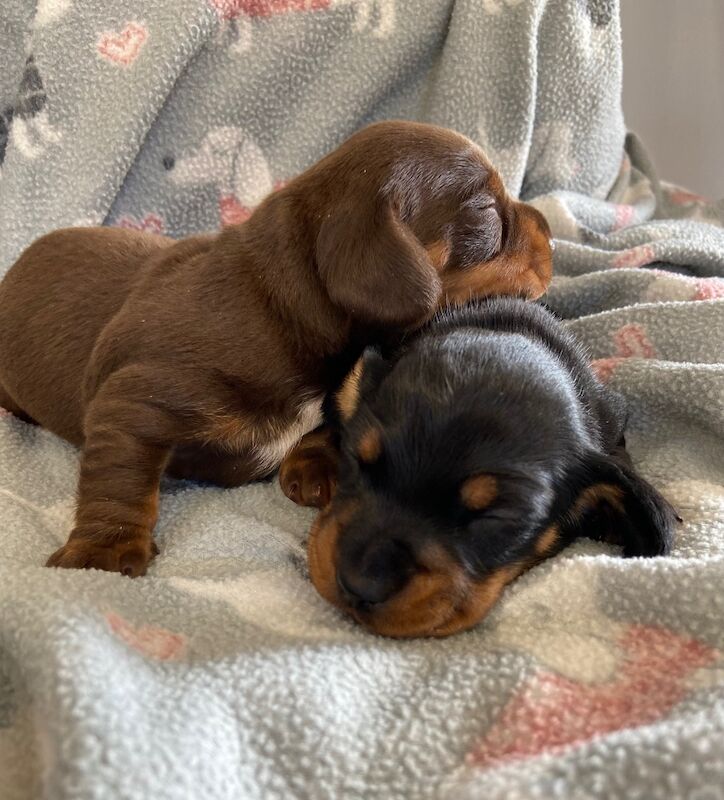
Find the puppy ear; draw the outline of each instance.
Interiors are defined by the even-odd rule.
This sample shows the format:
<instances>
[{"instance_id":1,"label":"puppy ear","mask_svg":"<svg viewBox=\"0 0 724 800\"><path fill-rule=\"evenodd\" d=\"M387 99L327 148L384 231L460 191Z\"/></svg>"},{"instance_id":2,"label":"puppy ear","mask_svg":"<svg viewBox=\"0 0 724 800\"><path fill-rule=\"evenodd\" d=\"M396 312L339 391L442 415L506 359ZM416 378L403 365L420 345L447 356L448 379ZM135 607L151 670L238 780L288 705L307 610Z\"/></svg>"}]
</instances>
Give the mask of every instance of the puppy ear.
<instances>
[{"instance_id":1,"label":"puppy ear","mask_svg":"<svg viewBox=\"0 0 724 800\"><path fill-rule=\"evenodd\" d=\"M364 351L360 360L362 365L361 369L360 392L363 395L375 391L382 381L388 375L392 368L392 363L383 356L379 349L369 345Z\"/></svg>"},{"instance_id":2,"label":"puppy ear","mask_svg":"<svg viewBox=\"0 0 724 800\"><path fill-rule=\"evenodd\" d=\"M367 347L352 369L346 376L340 387L334 395L334 408L343 421L348 421L355 414L362 395L375 389L391 369L391 365L375 347Z\"/></svg>"},{"instance_id":3,"label":"puppy ear","mask_svg":"<svg viewBox=\"0 0 724 800\"><path fill-rule=\"evenodd\" d=\"M490 193L484 192L473 198L461 207L453 223L450 237L452 244L450 255L450 263L458 266L467 267L486 262L499 255L503 244L503 221Z\"/></svg>"},{"instance_id":4,"label":"puppy ear","mask_svg":"<svg viewBox=\"0 0 724 800\"><path fill-rule=\"evenodd\" d=\"M360 207L347 203L335 209L321 224L316 243L316 256L319 273L333 302L354 318L375 326L406 328L419 325L433 314L441 298L441 282L428 254L422 244L401 220L390 198L377 198L370 205Z\"/></svg>"},{"instance_id":5,"label":"puppy ear","mask_svg":"<svg viewBox=\"0 0 724 800\"><path fill-rule=\"evenodd\" d=\"M616 456L608 456L590 452L581 465L568 476L566 493L568 507L559 518L558 531L565 541L582 536L621 545L625 557L641 556L646 557L669 554L678 517L673 508L657 490L636 473L629 460Z\"/></svg>"}]
</instances>

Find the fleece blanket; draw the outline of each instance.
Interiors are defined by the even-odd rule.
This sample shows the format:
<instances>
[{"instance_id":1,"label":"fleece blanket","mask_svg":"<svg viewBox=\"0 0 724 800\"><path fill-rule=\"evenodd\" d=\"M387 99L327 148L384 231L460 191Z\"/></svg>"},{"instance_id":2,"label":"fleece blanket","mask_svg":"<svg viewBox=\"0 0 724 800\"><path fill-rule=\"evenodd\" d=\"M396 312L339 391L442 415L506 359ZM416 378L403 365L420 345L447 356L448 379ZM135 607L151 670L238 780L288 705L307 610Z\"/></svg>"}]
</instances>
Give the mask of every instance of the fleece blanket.
<instances>
[{"instance_id":1,"label":"fleece blanket","mask_svg":"<svg viewBox=\"0 0 724 800\"><path fill-rule=\"evenodd\" d=\"M671 557L624 561L613 548L585 540L518 580L479 628L448 640L403 642L375 638L340 616L316 595L305 574L304 538L313 514L292 506L273 481L231 491L170 482L164 486L157 535L160 552L147 577L133 581L112 573L48 570L41 565L70 531L78 453L52 435L5 414L0 420L0 794L6 800L43 797L55 800L223 798L623 798L715 800L724 796L724 317L724 206L659 181L635 136L627 136L620 107L621 67L617 0L124 0L4 0L0 30L0 266L4 270L34 237L57 226L102 223L182 235L245 219L258 200L370 120L403 116L440 123L469 135L486 148L513 192L532 201L547 215L557 239L556 278L546 300L586 343L600 375L627 396L632 407L627 439L636 464L677 506L684 521Z\"/></svg>"}]
</instances>

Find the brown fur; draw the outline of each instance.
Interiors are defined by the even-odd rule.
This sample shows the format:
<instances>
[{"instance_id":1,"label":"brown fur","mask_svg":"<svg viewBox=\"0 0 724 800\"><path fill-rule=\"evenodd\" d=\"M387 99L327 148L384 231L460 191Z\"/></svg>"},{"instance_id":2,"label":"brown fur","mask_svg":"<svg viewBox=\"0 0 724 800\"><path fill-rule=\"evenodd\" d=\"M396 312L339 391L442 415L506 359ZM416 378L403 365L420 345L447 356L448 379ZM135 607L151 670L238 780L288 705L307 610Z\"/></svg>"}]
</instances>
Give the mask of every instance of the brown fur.
<instances>
[{"instance_id":1,"label":"brown fur","mask_svg":"<svg viewBox=\"0 0 724 800\"><path fill-rule=\"evenodd\" d=\"M279 479L282 490L292 501L300 505L319 508L324 508L330 501L336 489L339 454L333 440L330 428L320 428L304 436L300 442L286 455L279 469Z\"/></svg>"},{"instance_id":2,"label":"brown fur","mask_svg":"<svg viewBox=\"0 0 724 800\"><path fill-rule=\"evenodd\" d=\"M0 285L0 403L24 418L33 420L82 448L76 523L68 543L47 562L53 566L110 568L131 575L143 574L154 551L151 535L162 472L234 486L272 473L296 440L319 423L318 402L330 385L329 364L347 351L351 341L364 342L372 330L399 332L421 325L443 302L496 291L538 297L548 285L551 259L548 228L539 212L511 199L480 149L462 136L441 128L391 121L368 127L265 201L246 223L227 227L217 235L198 235L179 240L126 230L101 228L59 230L39 239L24 252Z\"/></svg>"}]
</instances>

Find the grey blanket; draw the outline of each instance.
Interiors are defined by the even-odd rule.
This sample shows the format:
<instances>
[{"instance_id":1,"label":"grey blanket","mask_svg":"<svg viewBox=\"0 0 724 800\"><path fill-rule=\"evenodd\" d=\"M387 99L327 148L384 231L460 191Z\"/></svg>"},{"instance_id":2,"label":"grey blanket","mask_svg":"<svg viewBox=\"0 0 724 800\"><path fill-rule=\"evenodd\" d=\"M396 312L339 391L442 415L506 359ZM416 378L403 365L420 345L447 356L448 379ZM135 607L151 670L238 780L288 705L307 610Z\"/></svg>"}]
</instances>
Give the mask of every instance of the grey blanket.
<instances>
[{"instance_id":1,"label":"grey blanket","mask_svg":"<svg viewBox=\"0 0 724 800\"><path fill-rule=\"evenodd\" d=\"M393 117L422 119L453 127L483 144L514 192L532 200L548 217L558 240L555 282L546 300L586 342L600 374L630 399L629 445L638 467L676 504L685 520L672 556L624 562L611 547L584 541L514 583L489 618L474 631L443 641L399 642L372 637L341 617L316 595L304 572L304 537L312 516L288 503L274 482L231 491L168 483L156 535L162 552L144 579L41 567L70 529L78 453L52 435L4 414L0 428L0 797L69 799L256 798L644 798L713 800L724 797L724 338L724 207L658 181L636 138L627 138L620 108L620 36L617 0L128 0L3 0L0 22L0 262L3 271L35 236L62 225L109 224L181 235L244 219L263 195L310 164L367 121Z\"/></svg>"}]
</instances>

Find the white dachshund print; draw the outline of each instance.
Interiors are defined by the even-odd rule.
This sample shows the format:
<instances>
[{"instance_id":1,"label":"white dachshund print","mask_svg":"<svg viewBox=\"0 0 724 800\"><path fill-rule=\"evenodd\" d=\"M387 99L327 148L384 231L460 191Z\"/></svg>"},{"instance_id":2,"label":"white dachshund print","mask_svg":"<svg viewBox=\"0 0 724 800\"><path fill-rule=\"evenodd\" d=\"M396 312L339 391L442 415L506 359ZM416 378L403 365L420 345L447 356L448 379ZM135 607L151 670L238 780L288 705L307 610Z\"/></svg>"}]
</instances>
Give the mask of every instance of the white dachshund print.
<instances>
[{"instance_id":1,"label":"white dachshund print","mask_svg":"<svg viewBox=\"0 0 724 800\"><path fill-rule=\"evenodd\" d=\"M33 21L33 28L38 29L46 27L54 23L62 17L71 7L71 0L37 0L35 15Z\"/></svg>"},{"instance_id":2,"label":"white dachshund print","mask_svg":"<svg viewBox=\"0 0 724 800\"><path fill-rule=\"evenodd\" d=\"M514 7L520 4L524 0L482 0L483 9L489 14L493 14L498 15L504 10L505 6L510 7Z\"/></svg>"},{"instance_id":3,"label":"white dachshund print","mask_svg":"<svg viewBox=\"0 0 724 800\"><path fill-rule=\"evenodd\" d=\"M245 220L250 216L255 206L275 188L267 160L263 152L253 139L240 128L229 126L210 128L199 147L193 152L175 161L168 159L164 162L172 182L180 186L199 186L214 182L219 192L219 209L222 224L234 224Z\"/></svg>"},{"instance_id":4,"label":"white dachshund print","mask_svg":"<svg viewBox=\"0 0 724 800\"><path fill-rule=\"evenodd\" d=\"M34 55L27 57L15 104L4 111L5 127L9 134L9 140L26 158L33 159L45 151L48 145L58 143L61 138L60 133L53 128L49 121L47 109L47 97L40 74L35 62Z\"/></svg>"}]
</instances>

